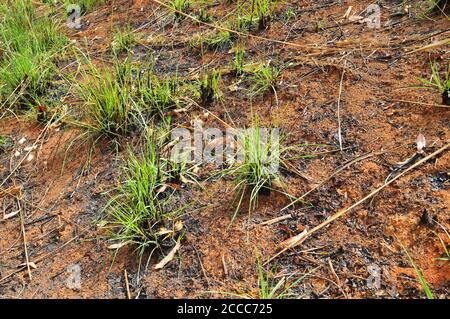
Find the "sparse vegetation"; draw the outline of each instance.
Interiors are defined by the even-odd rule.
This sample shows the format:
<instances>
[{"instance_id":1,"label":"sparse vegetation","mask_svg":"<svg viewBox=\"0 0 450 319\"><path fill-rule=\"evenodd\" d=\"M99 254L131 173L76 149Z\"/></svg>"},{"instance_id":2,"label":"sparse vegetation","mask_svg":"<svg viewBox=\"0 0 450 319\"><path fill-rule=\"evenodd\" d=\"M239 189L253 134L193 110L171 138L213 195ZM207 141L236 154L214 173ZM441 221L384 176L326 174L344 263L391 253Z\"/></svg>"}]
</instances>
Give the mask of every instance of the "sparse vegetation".
<instances>
[{"instance_id":1,"label":"sparse vegetation","mask_svg":"<svg viewBox=\"0 0 450 319\"><path fill-rule=\"evenodd\" d=\"M114 37L114 41L112 44L113 49L115 53L118 53L126 51L131 51L133 46L136 42L136 38L129 24L126 28L122 29L118 28L115 30Z\"/></svg>"},{"instance_id":2,"label":"sparse vegetation","mask_svg":"<svg viewBox=\"0 0 450 319\"><path fill-rule=\"evenodd\" d=\"M436 232L435 234L439 241L442 247L443 254L442 257L437 258L437 260L443 261L450 262L450 253L445 242L444 241ZM450 236L447 232L446 234L448 239L450 239Z\"/></svg>"},{"instance_id":3,"label":"sparse vegetation","mask_svg":"<svg viewBox=\"0 0 450 319\"><path fill-rule=\"evenodd\" d=\"M148 247L158 247L164 241L169 241L177 235L182 226L177 221L184 208L172 208L174 203L173 191L167 190L165 183L166 177L171 175L160 156L160 150L155 142L149 139L141 156L136 156L132 150L127 153L129 158L123 170L123 182L114 190L106 209L110 214L110 221L107 226L112 232L112 240L118 248L128 244L135 244L141 256Z\"/></svg>"},{"instance_id":4,"label":"sparse vegetation","mask_svg":"<svg viewBox=\"0 0 450 319\"><path fill-rule=\"evenodd\" d=\"M14 104L16 109L34 106L39 97L45 94L56 72L56 68L54 62L57 55L66 43L66 39L58 30L58 23L45 15L37 16L31 0L17 0L10 4L4 3L0 5L0 44L3 57L0 63L0 101L8 106Z\"/></svg>"},{"instance_id":5,"label":"sparse vegetation","mask_svg":"<svg viewBox=\"0 0 450 319\"><path fill-rule=\"evenodd\" d=\"M422 87L430 90L434 90L438 92L442 95L442 104L446 105L450 105L450 79L449 75L450 71L450 65L447 66L447 70L444 71L444 75L442 78L439 71L439 66L434 62L430 62L431 74L431 79L429 80L424 79L420 79L423 85Z\"/></svg>"},{"instance_id":6,"label":"sparse vegetation","mask_svg":"<svg viewBox=\"0 0 450 319\"><path fill-rule=\"evenodd\" d=\"M235 197L237 201L237 206L232 218L232 223L243 204L244 196L249 193L249 212L256 208L258 197L261 193L269 193L273 189L273 184L281 185L282 181L278 166L283 165L282 155L288 150L281 145L279 137L274 130L263 131L259 125L259 121L256 117L253 129L245 130L238 138L241 150L243 152L241 161L237 162L234 167L223 172L224 175L230 175L234 177L236 182L235 191Z\"/></svg>"},{"instance_id":7,"label":"sparse vegetation","mask_svg":"<svg viewBox=\"0 0 450 319\"><path fill-rule=\"evenodd\" d=\"M228 31L219 31L211 34L205 37L201 40L202 42L203 47L210 50L217 49L222 49L231 47L233 44L233 40L234 38L232 34Z\"/></svg>"},{"instance_id":8,"label":"sparse vegetation","mask_svg":"<svg viewBox=\"0 0 450 319\"><path fill-rule=\"evenodd\" d=\"M67 8L70 5L77 5L79 6L81 10L81 14L84 14L90 11L96 7L96 6L101 4L105 2L105 0L65 0L65 4Z\"/></svg>"},{"instance_id":9,"label":"sparse vegetation","mask_svg":"<svg viewBox=\"0 0 450 319\"><path fill-rule=\"evenodd\" d=\"M199 9L196 15L196 18L202 22L206 23L210 23L214 20L213 19L212 15L209 14L207 10L206 11L203 7Z\"/></svg>"},{"instance_id":10,"label":"sparse vegetation","mask_svg":"<svg viewBox=\"0 0 450 319\"><path fill-rule=\"evenodd\" d=\"M267 65L263 65L258 69L254 73L251 80L253 84L251 90L253 96L264 95L271 90L277 96L276 87L281 75L281 70L275 66L272 66L268 64Z\"/></svg>"},{"instance_id":11,"label":"sparse vegetation","mask_svg":"<svg viewBox=\"0 0 450 319\"><path fill-rule=\"evenodd\" d=\"M258 30L262 30L267 28L270 22L272 13L272 0L253 0L252 5L258 19Z\"/></svg>"},{"instance_id":12,"label":"sparse vegetation","mask_svg":"<svg viewBox=\"0 0 450 319\"><path fill-rule=\"evenodd\" d=\"M235 52L235 54L233 62L236 75L241 75L244 71L244 62L245 50L242 48L238 48Z\"/></svg>"},{"instance_id":13,"label":"sparse vegetation","mask_svg":"<svg viewBox=\"0 0 450 319\"><path fill-rule=\"evenodd\" d=\"M204 73L199 82L200 88L201 100L203 104L208 104L214 101L220 101L222 98L222 93L219 86L220 78L221 77L220 72L216 70L212 70L212 71Z\"/></svg>"},{"instance_id":14,"label":"sparse vegetation","mask_svg":"<svg viewBox=\"0 0 450 319\"><path fill-rule=\"evenodd\" d=\"M6 137L2 135L0 135L0 153L3 153L5 150L8 143L8 141L7 137Z\"/></svg>"},{"instance_id":15,"label":"sparse vegetation","mask_svg":"<svg viewBox=\"0 0 450 319\"><path fill-rule=\"evenodd\" d=\"M171 0L170 5L171 7L174 11L174 13L173 13L175 21L180 21L185 17L179 12L186 13L187 13L190 6L190 2L187 0Z\"/></svg>"},{"instance_id":16,"label":"sparse vegetation","mask_svg":"<svg viewBox=\"0 0 450 319\"><path fill-rule=\"evenodd\" d=\"M436 12L441 13L446 16L448 17L445 12L448 8L449 2L448 0L425 0L425 5L424 3L425 8L422 15L425 17L427 17L431 14Z\"/></svg>"},{"instance_id":17,"label":"sparse vegetation","mask_svg":"<svg viewBox=\"0 0 450 319\"><path fill-rule=\"evenodd\" d=\"M266 270L262 263L261 263L259 255L257 255L257 267L258 277L257 294L253 293L237 292L236 293L230 292L212 292L216 293L244 299L286 299L301 298L301 296L291 291L303 280L310 274L308 273L304 274L295 279L294 280L294 275L275 277L276 269L273 268Z\"/></svg>"}]
</instances>

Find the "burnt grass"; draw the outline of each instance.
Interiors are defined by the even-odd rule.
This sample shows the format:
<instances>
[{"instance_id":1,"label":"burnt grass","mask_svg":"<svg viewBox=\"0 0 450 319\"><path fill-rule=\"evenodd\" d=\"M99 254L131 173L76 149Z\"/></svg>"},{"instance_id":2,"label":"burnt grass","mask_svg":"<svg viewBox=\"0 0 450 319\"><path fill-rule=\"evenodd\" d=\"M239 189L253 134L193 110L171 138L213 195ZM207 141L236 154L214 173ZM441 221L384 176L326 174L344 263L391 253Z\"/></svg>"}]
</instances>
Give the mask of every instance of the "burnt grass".
<instances>
[{"instance_id":1,"label":"burnt grass","mask_svg":"<svg viewBox=\"0 0 450 319\"><path fill-rule=\"evenodd\" d=\"M416 154L416 137L421 132L426 138L425 157L450 141L449 110L429 104L449 105L448 94L418 89L418 78L430 78L430 59L445 65L450 58L448 44L408 54L404 53L447 38L450 22L442 15L433 12L432 19L420 19L414 10L421 1L413 1L408 13L401 1L381 1L382 25L380 29L368 29L365 23L350 22L342 16L353 5L352 15L364 10L370 1L295 1L278 5L269 22L246 31L259 37L295 43L303 47L240 36L234 37L234 46L245 47L245 62L275 65L283 69L274 94L251 97L251 74L236 75L232 68L234 53L230 47L210 49L193 45L191 40L200 33L211 32L210 28L185 19L175 22L172 16L151 1L123 1L101 4L83 16L81 30L62 29L79 47L87 47L95 64L112 61L113 28L130 25L139 40L130 50L119 55L121 60L130 55L134 63L147 63L152 56L156 74L161 77L171 76L192 84L207 70L222 70L220 85L225 100L198 102L172 117L172 127L192 127L195 120L201 119L204 127L226 128L224 122L237 127L250 127L257 113L262 127L279 127L287 136L286 145L306 144L327 145L301 148L302 155L315 155L288 161L302 176L283 168L281 175L290 193L298 197L313 189L304 199L309 205L298 204L282 210L290 201L278 192L263 190L259 196L257 208L248 215L248 195L234 223L229 225L235 208L232 177L215 178L213 173L223 168L213 164L202 164L198 173L199 185L175 180L177 206L188 205L187 213L181 216L184 235L180 250L162 270L152 268L174 245L163 246L154 253L147 250L141 260L131 244L116 252L108 248L108 232L100 226L108 214L104 210L108 197L104 195L121 180L120 168L126 158L127 146L138 150L141 137L137 130L113 142L103 138L93 144L91 140L70 144L83 130L73 125L69 117L56 127L45 130L46 121L37 121L39 115L0 118L0 133L12 142L0 154L0 206L4 214L0 218L0 296L6 298L127 298L124 275L126 269L131 295L136 298L216 298L225 296L210 291L241 292L257 296L257 277L256 250L264 261L277 253L283 241L318 225L381 186L390 174L403 171L401 164ZM447 246L450 240L444 231L449 229L449 188L450 154L446 151L418 167L329 225L312 234L300 245L282 254L269 264L279 276L310 274L291 290L301 298L426 298L413 267L400 246L404 245L421 270L435 298L449 298L450 269L448 262L440 260L445 254L437 233ZM61 102L70 106L72 118L81 119L84 111L77 102L76 96L62 76L51 86L52 110ZM30 282L26 268L20 265L26 261L19 216L1 218L20 209L24 217L29 260L37 265ZM235 5L220 1L207 9L215 22L226 18ZM81 288L71 288L67 283L72 265L81 267ZM67 73L77 71L69 55L60 65ZM39 137L38 147L32 150L33 159L20 162L26 151ZM380 286L369 285L374 268L381 274ZM292 217L267 225L260 224L286 214ZM340 106L340 136L337 115L338 102ZM150 256L148 269L142 265ZM342 86L340 101L338 97L341 78Z\"/></svg>"}]
</instances>

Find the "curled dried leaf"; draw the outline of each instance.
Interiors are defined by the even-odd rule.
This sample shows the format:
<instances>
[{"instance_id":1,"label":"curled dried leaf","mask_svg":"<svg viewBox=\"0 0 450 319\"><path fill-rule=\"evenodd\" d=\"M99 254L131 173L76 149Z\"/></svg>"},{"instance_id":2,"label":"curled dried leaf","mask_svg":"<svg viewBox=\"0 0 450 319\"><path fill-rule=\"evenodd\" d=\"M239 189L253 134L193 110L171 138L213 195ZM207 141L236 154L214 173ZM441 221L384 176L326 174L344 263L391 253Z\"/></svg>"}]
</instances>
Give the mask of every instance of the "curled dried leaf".
<instances>
[{"instance_id":1,"label":"curled dried leaf","mask_svg":"<svg viewBox=\"0 0 450 319\"><path fill-rule=\"evenodd\" d=\"M129 241L125 241L127 242L122 242L115 244L113 244L107 247L109 249L119 249L125 246L131 242Z\"/></svg>"}]
</instances>

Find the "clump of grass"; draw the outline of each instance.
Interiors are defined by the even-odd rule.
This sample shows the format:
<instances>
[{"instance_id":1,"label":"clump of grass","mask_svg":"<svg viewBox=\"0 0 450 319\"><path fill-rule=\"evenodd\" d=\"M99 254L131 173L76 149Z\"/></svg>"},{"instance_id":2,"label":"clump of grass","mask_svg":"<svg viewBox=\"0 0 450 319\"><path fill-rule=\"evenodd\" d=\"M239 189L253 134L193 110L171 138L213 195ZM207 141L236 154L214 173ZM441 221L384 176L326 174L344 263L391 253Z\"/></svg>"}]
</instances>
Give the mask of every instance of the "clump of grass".
<instances>
[{"instance_id":1,"label":"clump of grass","mask_svg":"<svg viewBox=\"0 0 450 319\"><path fill-rule=\"evenodd\" d=\"M422 79L418 79L424 84L420 87L425 89L438 91L442 96L442 103L445 105L450 105L450 63L447 67L447 69L444 74L442 78L440 74L438 65L434 62L430 63L431 73L431 80Z\"/></svg>"},{"instance_id":2,"label":"clump of grass","mask_svg":"<svg viewBox=\"0 0 450 319\"><path fill-rule=\"evenodd\" d=\"M212 71L204 73L199 82L200 88L201 100L203 104L209 104L214 101L218 101L222 100L223 96L219 86L220 78L221 77L220 72L214 69Z\"/></svg>"},{"instance_id":3,"label":"clump of grass","mask_svg":"<svg viewBox=\"0 0 450 319\"><path fill-rule=\"evenodd\" d=\"M177 79L172 79L168 78L164 79L160 79L152 72L147 70L143 72L139 72L138 78L136 82L137 86L138 95L144 110L151 112L151 114L157 114L161 117L163 117L165 112L175 107L179 104L177 96L178 96L179 82Z\"/></svg>"},{"instance_id":4,"label":"clump of grass","mask_svg":"<svg viewBox=\"0 0 450 319\"><path fill-rule=\"evenodd\" d=\"M137 112L137 106L136 101L132 99L131 84L131 66L129 61L122 64L116 61L115 66L115 72L106 69L99 69L90 62L88 62L88 72L83 70L83 80L78 83L78 92L87 109L90 122L85 126L100 134L113 138L128 133L133 123L133 112Z\"/></svg>"},{"instance_id":5,"label":"clump of grass","mask_svg":"<svg viewBox=\"0 0 450 319\"><path fill-rule=\"evenodd\" d=\"M155 141L149 140L141 156L137 156L129 150L129 158L122 170L123 174L123 182L113 191L115 195L110 198L106 208L110 214L109 227L112 231L111 240L117 243L118 248L128 244L135 244L141 256L148 247L158 247L164 242L170 241L180 229L175 222L185 208L174 208L174 202L173 193L168 192L164 186L165 175L171 173L166 171L166 167L161 163L160 151Z\"/></svg>"},{"instance_id":6,"label":"clump of grass","mask_svg":"<svg viewBox=\"0 0 450 319\"><path fill-rule=\"evenodd\" d=\"M258 19L258 30L262 30L267 28L270 22L272 13L272 1L270 0L253 0L252 6L253 6L255 12Z\"/></svg>"},{"instance_id":7,"label":"clump of grass","mask_svg":"<svg viewBox=\"0 0 450 319\"><path fill-rule=\"evenodd\" d=\"M171 2L169 4L172 9L175 10L173 14L174 16L175 21L179 21L183 20L184 16L178 12L187 13L190 6L190 2L186 0L171 0Z\"/></svg>"},{"instance_id":8,"label":"clump of grass","mask_svg":"<svg viewBox=\"0 0 450 319\"><path fill-rule=\"evenodd\" d=\"M200 8L197 13L196 16L196 18L202 22L207 23L209 23L213 21L213 17L212 16L208 11L203 8Z\"/></svg>"},{"instance_id":9,"label":"clump of grass","mask_svg":"<svg viewBox=\"0 0 450 319\"><path fill-rule=\"evenodd\" d=\"M267 92L272 91L276 97L277 94L276 89L278 81L280 80L281 74L281 69L275 66L266 65L262 65L261 67L256 70L251 78L253 84L251 88L252 94L254 96L264 96Z\"/></svg>"},{"instance_id":10,"label":"clump of grass","mask_svg":"<svg viewBox=\"0 0 450 319\"><path fill-rule=\"evenodd\" d=\"M178 86L178 79L160 79L154 74L152 64L144 70L132 64L129 57L123 62L116 58L113 71L106 68L100 69L94 65L88 60L88 70L82 72L83 80L78 83L78 92L87 109L90 120L85 126L102 135L112 138L127 134L134 128L146 128L146 117L156 115L162 118L169 109L178 106L177 90Z\"/></svg>"},{"instance_id":11,"label":"clump of grass","mask_svg":"<svg viewBox=\"0 0 450 319\"><path fill-rule=\"evenodd\" d=\"M236 185L234 190L237 203L230 225L233 222L243 203L245 194L249 194L249 204L248 209L249 213L256 208L259 195L270 193L274 185L283 185L281 176L279 171L279 167L284 164L282 157L287 152L288 148L281 146L280 139L275 130L267 128L264 132L259 125L259 121L256 117L253 129L247 129L238 136L238 141L241 154L241 159L231 168L221 173L224 175L231 175L235 180Z\"/></svg>"},{"instance_id":12,"label":"clump of grass","mask_svg":"<svg viewBox=\"0 0 450 319\"><path fill-rule=\"evenodd\" d=\"M325 145L309 144L304 144L289 146L283 146L285 136L280 134L279 130L271 127L265 128L261 128L259 124L259 118L255 117L252 127L236 132L237 157L226 160L230 166L219 173L220 176L231 176L236 184L233 190L234 194L234 202L237 203L230 224L232 224L243 204L245 196L248 195L248 214L257 207L259 195L268 195L273 191L281 194L292 200L291 205L298 203L311 205L291 195L283 181L283 177L280 172L283 170L302 176L302 174L289 164L288 160L313 157L314 155L303 154L288 158L288 154L293 152L296 153L299 147L320 146Z\"/></svg>"},{"instance_id":13,"label":"clump of grass","mask_svg":"<svg viewBox=\"0 0 450 319\"><path fill-rule=\"evenodd\" d=\"M4 152L6 149L8 145L9 141L10 140L6 137L2 135L0 135L0 153Z\"/></svg>"},{"instance_id":14,"label":"clump of grass","mask_svg":"<svg viewBox=\"0 0 450 319\"><path fill-rule=\"evenodd\" d=\"M229 31L219 31L207 36L201 40L202 42L203 47L209 50L218 49L222 49L231 47L233 45L234 37Z\"/></svg>"},{"instance_id":15,"label":"clump of grass","mask_svg":"<svg viewBox=\"0 0 450 319\"><path fill-rule=\"evenodd\" d=\"M0 49L3 53L0 63L0 101L16 105L20 108L29 107L35 104L38 97L44 94L48 88L56 70L54 63L57 54L68 41L60 32L57 22L45 15L37 16L31 0L18 0L8 4L0 4Z\"/></svg>"},{"instance_id":16,"label":"clump of grass","mask_svg":"<svg viewBox=\"0 0 450 319\"><path fill-rule=\"evenodd\" d=\"M235 52L234 58L233 62L234 68L236 75L242 75L244 72L244 65L245 49L243 48L238 48Z\"/></svg>"},{"instance_id":17,"label":"clump of grass","mask_svg":"<svg viewBox=\"0 0 450 319\"><path fill-rule=\"evenodd\" d=\"M431 14L437 12L441 13L447 17L448 19L448 17L445 12L448 8L449 2L448 0L427 0L425 1L424 2L424 7L425 7L421 15L421 16L426 18Z\"/></svg>"},{"instance_id":18,"label":"clump of grass","mask_svg":"<svg viewBox=\"0 0 450 319\"><path fill-rule=\"evenodd\" d=\"M135 35L131 29L130 26L125 27L127 28L122 29L118 28L115 30L114 37L114 42L112 43L112 47L115 53L120 53L126 51L130 51L135 43L136 43L136 39Z\"/></svg>"},{"instance_id":19,"label":"clump of grass","mask_svg":"<svg viewBox=\"0 0 450 319\"><path fill-rule=\"evenodd\" d=\"M273 13L274 5L273 1L269 0L253 0L245 4L239 6L238 9L237 17L232 23L232 28L235 30L240 32L249 30L256 27L260 31L268 28Z\"/></svg>"}]
</instances>

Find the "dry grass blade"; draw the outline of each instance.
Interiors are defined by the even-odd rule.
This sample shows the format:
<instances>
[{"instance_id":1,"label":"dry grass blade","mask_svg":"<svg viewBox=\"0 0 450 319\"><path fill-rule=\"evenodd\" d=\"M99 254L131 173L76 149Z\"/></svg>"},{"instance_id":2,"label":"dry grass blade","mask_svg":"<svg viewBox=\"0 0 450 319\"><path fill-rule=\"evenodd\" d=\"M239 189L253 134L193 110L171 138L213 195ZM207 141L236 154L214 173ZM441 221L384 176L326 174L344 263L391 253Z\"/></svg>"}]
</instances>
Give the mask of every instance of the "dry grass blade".
<instances>
[{"instance_id":1,"label":"dry grass blade","mask_svg":"<svg viewBox=\"0 0 450 319\"><path fill-rule=\"evenodd\" d=\"M405 53L405 55L406 55L429 49L438 47L444 45L446 45L450 43L450 38L446 38L446 39L435 42L413 50Z\"/></svg>"},{"instance_id":2,"label":"dry grass blade","mask_svg":"<svg viewBox=\"0 0 450 319\"><path fill-rule=\"evenodd\" d=\"M340 113L340 109L342 90L343 82L347 60L344 61L344 67L341 76L339 88L339 92L337 106L337 112L338 124L338 128L339 146L341 151L343 150L342 143L341 121Z\"/></svg>"},{"instance_id":3,"label":"dry grass blade","mask_svg":"<svg viewBox=\"0 0 450 319\"><path fill-rule=\"evenodd\" d=\"M25 257L26 261L26 266L30 282L32 281L32 277L29 259L28 251L27 246L26 233L24 224L25 224L22 210L20 206L20 202L21 201L17 200L18 208L19 208L20 220L20 225L23 238L24 250Z\"/></svg>"},{"instance_id":4,"label":"dry grass blade","mask_svg":"<svg viewBox=\"0 0 450 319\"><path fill-rule=\"evenodd\" d=\"M414 104L418 105L434 107L445 108L450 108L450 106L446 105L438 104L427 103L415 101L403 100L395 100L394 98L393 102L399 102L403 103Z\"/></svg>"},{"instance_id":5,"label":"dry grass blade","mask_svg":"<svg viewBox=\"0 0 450 319\"><path fill-rule=\"evenodd\" d=\"M124 275L126 288L127 296L128 299L131 299L131 294L129 285L128 276L126 269L124 269Z\"/></svg>"}]
</instances>

